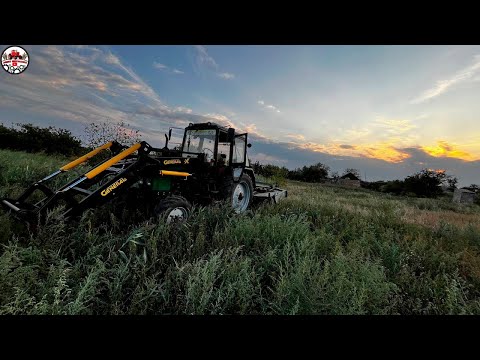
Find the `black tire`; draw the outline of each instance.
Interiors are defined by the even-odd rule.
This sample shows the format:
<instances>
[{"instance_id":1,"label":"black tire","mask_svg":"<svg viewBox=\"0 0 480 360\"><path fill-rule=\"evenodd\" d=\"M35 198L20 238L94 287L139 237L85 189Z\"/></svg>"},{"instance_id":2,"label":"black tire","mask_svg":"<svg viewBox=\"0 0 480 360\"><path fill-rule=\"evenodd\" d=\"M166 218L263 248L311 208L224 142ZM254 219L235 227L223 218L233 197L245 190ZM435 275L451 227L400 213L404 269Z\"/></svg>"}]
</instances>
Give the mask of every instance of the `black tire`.
<instances>
[{"instance_id":1,"label":"black tire","mask_svg":"<svg viewBox=\"0 0 480 360\"><path fill-rule=\"evenodd\" d=\"M191 210L192 206L188 200L181 196L175 195L170 195L163 199L155 206L154 211L156 216L160 216L164 217L168 224L173 221L178 222L178 221L182 222L187 221L190 215Z\"/></svg>"},{"instance_id":2,"label":"black tire","mask_svg":"<svg viewBox=\"0 0 480 360\"><path fill-rule=\"evenodd\" d=\"M237 213L241 213L246 211L252 203L253 199L253 182L248 174L244 173L237 182L234 182L232 176L225 179L222 185L222 191L223 197ZM233 201L236 200L237 205L239 201L243 204L236 207L234 206L235 202ZM235 191L239 185L244 188L239 191L235 192ZM245 195L247 198L246 200L242 200Z\"/></svg>"}]
</instances>

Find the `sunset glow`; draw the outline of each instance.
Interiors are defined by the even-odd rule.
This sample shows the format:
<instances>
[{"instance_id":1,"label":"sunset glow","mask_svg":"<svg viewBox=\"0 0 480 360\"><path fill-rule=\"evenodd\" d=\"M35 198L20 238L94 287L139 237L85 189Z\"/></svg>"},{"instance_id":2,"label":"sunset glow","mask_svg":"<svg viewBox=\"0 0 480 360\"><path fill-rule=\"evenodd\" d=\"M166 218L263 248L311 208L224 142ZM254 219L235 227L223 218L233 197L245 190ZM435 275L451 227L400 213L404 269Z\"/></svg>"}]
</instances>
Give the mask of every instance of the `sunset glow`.
<instances>
[{"instance_id":1,"label":"sunset glow","mask_svg":"<svg viewBox=\"0 0 480 360\"><path fill-rule=\"evenodd\" d=\"M454 158L463 160L468 161L474 161L479 159L480 157L476 157L464 151L460 150L454 146L449 144L445 141L438 141L436 146L425 146L421 148L428 154L434 157L441 157Z\"/></svg>"}]
</instances>

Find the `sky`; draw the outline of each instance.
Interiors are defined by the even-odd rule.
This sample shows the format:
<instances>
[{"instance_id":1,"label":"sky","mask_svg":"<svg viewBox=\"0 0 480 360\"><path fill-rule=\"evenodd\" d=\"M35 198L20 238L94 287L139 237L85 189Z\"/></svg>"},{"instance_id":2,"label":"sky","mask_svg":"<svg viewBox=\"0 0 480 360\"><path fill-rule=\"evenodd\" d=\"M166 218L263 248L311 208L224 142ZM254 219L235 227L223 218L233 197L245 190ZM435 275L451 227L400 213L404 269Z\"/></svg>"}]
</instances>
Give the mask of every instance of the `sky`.
<instances>
[{"instance_id":1,"label":"sky","mask_svg":"<svg viewBox=\"0 0 480 360\"><path fill-rule=\"evenodd\" d=\"M184 127L191 122L217 122L249 133L250 159L256 161L294 168L321 162L340 173L347 168L357 168L367 181L401 179L424 168L443 170L458 177L461 187L480 181L480 46L378 46L276 46L214 45L148 46L58 46L22 45L30 55L29 68L19 76L0 71L0 123L7 125L18 122L66 128L81 137L86 124L94 122L124 122L139 130L142 138L154 146L164 146L164 134L170 126Z\"/></svg>"}]
</instances>

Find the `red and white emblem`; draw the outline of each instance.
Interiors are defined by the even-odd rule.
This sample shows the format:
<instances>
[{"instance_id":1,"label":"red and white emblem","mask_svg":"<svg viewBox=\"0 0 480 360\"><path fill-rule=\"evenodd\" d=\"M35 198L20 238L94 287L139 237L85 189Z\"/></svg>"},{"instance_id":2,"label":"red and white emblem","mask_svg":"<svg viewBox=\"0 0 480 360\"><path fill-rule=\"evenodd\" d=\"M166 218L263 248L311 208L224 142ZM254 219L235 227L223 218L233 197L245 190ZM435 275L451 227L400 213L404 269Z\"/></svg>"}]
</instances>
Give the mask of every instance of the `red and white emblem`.
<instances>
[{"instance_id":1,"label":"red and white emblem","mask_svg":"<svg viewBox=\"0 0 480 360\"><path fill-rule=\"evenodd\" d=\"M19 46L12 46L7 48L3 51L1 60L2 62L2 66L7 73L14 74L19 74L26 70L28 66L29 62L29 56L25 49Z\"/></svg>"}]
</instances>

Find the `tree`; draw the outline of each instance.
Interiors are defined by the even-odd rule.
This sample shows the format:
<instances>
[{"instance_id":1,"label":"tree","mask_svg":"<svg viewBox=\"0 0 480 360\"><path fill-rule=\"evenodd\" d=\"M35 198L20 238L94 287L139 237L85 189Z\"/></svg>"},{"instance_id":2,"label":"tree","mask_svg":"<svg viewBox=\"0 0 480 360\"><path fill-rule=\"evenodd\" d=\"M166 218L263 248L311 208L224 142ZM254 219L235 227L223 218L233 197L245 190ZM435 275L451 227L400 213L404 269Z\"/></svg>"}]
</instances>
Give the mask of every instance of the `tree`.
<instances>
[{"instance_id":1,"label":"tree","mask_svg":"<svg viewBox=\"0 0 480 360\"><path fill-rule=\"evenodd\" d=\"M448 190L453 191L457 188L457 185L458 181L457 177L447 177L446 179L446 183L448 187Z\"/></svg>"},{"instance_id":2,"label":"tree","mask_svg":"<svg viewBox=\"0 0 480 360\"><path fill-rule=\"evenodd\" d=\"M476 192L478 192L480 190L480 186L475 184L471 184L468 188L473 191Z\"/></svg>"},{"instance_id":3,"label":"tree","mask_svg":"<svg viewBox=\"0 0 480 360\"><path fill-rule=\"evenodd\" d=\"M302 180L308 182L319 182L324 179L328 178L329 167L319 162L318 164L312 165L308 167L304 166L302 170Z\"/></svg>"},{"instance_id":4,"label":"tree","mask_svg":"<svg viewBox=\"0 0 480 360\"><path fill-rule=\"evenodd\" d=\"M428 169L424 169L419 172L412 175L408 177L404 180L404 193L412 193L419 197L436 197L442 193L441 185L445 183L450 177L446 175L445 171L437 171Z\"/></svg>"}]
</instances>

